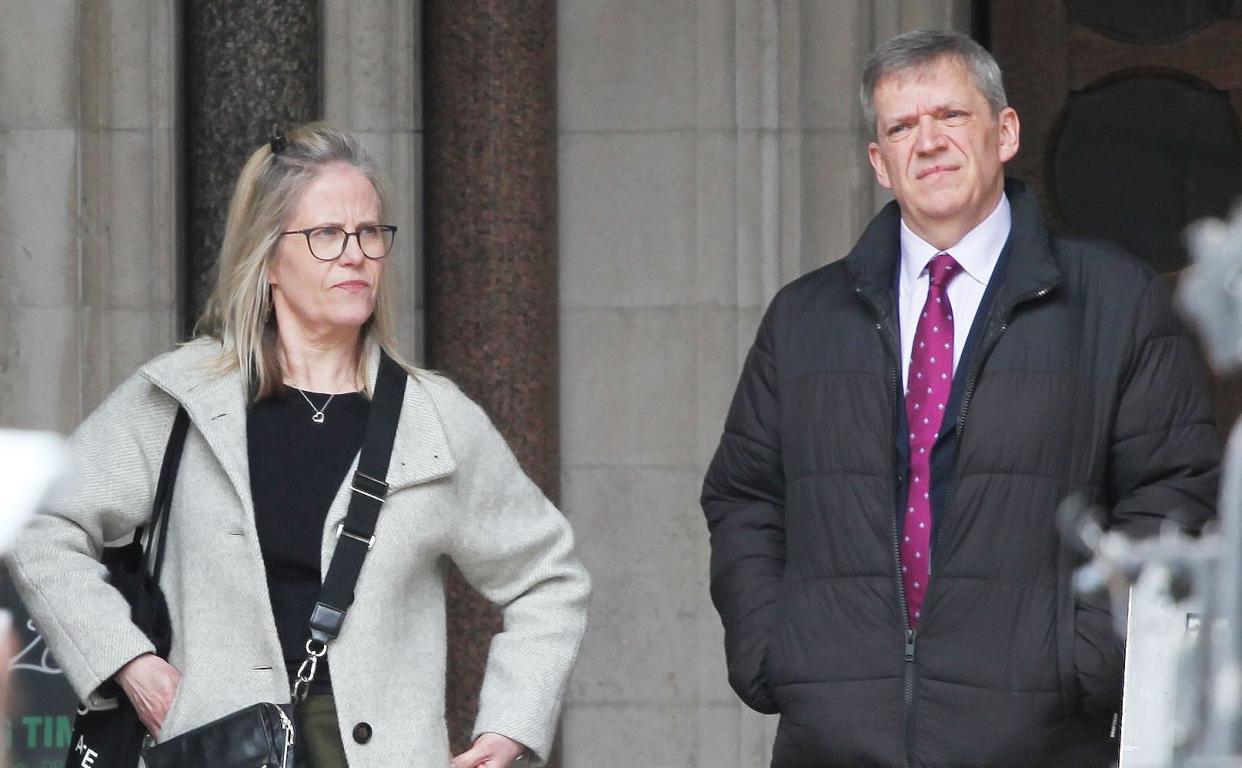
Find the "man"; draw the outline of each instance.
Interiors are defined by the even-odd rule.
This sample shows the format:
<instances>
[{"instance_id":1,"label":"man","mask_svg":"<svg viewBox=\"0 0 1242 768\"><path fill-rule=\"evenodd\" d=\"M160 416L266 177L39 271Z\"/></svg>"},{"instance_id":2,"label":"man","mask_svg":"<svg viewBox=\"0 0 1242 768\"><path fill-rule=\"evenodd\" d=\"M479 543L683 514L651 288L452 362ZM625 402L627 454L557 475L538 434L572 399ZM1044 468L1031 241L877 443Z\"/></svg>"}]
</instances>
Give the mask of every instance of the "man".
<instances>
[{"instance_id":1,"label":"man","mask_svg":"<svg viewBox=\"0 0 1242 768\"><path fill-rule=\"evenodd\" d=\"M1059 237L1047 231L1034 195L1002 172L1019 147L1019 116L1007 105L996 61L975 42L956 34L913 31L877 48L864 73L862 99L877 132L867 151L877 179L896 199L877 215L848 255L789 284L773 299L750 352L701 496L712 538L712 597L724 623L730 683L748 706L781 716L772 763L775 768L861 766L1095 766L1114 760L1124 649L1103 603L1074 594L1069 582L1082 557L1059 535L1055 512L1072 493L1105 510L1110 527L1137 535L1151 534L1170 513L1195 529L1214 513L1219 446L1195 344L1174 316L1162 278L1110 246Z\"/></svg>"}]
</instances>

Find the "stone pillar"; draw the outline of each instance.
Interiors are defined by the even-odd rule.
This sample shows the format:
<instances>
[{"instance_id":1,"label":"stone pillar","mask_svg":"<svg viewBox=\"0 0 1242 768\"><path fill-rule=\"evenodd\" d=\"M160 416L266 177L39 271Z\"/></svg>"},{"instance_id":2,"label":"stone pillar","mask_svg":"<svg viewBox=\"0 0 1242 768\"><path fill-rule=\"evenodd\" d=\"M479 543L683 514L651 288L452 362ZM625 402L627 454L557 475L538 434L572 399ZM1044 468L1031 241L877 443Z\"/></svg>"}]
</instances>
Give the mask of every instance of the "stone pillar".
<instances>
[{"instance_id":1,"label":"stone pillar","mask_svg":"<svg viewBox=\"0 0 1242 768\"><path fill-rule=\"evenodd\" d=\"M9 427L69 430L78 423L80 408L80 363L78 269L80 206L77 187L78 15L74 1L5 0L0 6L0 102L0 223L0 422Z\"/></svg>"},{"instance_id":2,"label":"stone pillar","mask_svg":"<svg viewBox=\"0 0 1242 768\"><path fill-rule=\"evenodd\" d=\"M556 176L556 6L553 0L517 3L506 0L428 0L424 4L424 83L427 310L427 364L448 374L490 414L529 474L554 501L559 495ZM461 747L468 740L476 709L478 686L490 635L500 627L496 614L455 575L450 582L449 723L454 746Z\"/></svg>"},{"instance_id":3,"label":"stone pillar","mask_svg":"<svg viewBox=\"0 0 1242 768\"><path fill-rule=\"evenodd\" d=\"M170 0L139 3L105 0L96 2L0 0L0 153L0 355L0 426L70 430L114 387L153 354L168 349L175 339L176 232L174 122L176 3Z\"/></svg>"},{"instance_id":4,"label":"stone pillar","mask_svg":"<svg viewBox=\"0 0 1242 768\"><path fill-rule=\"evenodd\" d=\"M149 358L171 349L180 335L178 285L181 251L176 114L178 1L145 2L108 0L80 4L82 14L79 148L81 212L81 384L84 416Z\"/></svg>"},{"instance_id":5,"label":"stone pillar","mask_svg":"<svg viewBox=\"0 0 1242 768\"><path fill-rule=\"evenodd\" d=\"M320 56L321 44L320 3L316 0L219 0L215 2L182 3L183 13L186 227L186 275L185 316L188 331L200 314L211 285L213 269L223 237L227 208L238 173L250 152L270 136L275 125L317 119L320 114Z\"/></svg>"}]
</instances>

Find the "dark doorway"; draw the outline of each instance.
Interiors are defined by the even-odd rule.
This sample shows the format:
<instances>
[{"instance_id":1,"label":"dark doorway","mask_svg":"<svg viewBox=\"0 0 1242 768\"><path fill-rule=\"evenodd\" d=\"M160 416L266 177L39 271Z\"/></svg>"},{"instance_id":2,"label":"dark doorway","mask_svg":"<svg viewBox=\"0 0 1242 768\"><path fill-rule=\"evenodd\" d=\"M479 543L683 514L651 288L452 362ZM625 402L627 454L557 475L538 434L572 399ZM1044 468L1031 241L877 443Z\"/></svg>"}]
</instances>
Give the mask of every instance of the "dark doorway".
<instances>
[{"instance_id":1,"label":"dark doorway","mask_svg":"<svg viewBox=\"0 0 1242 768\"><path fill-rule=\"evenodd\" d=\"M1007 93L1022 122L1022 147L1008 171L1033 183L1058 229L1119 243L1173 280L1188 261L1182 233L1189 222L1205 216L1224 217L1242 196L1242 3L1235 0L1165 0L1153 4L1126 0L978 0L976 11L977 36L990 47L1004 71ZM1242 409L1242 379L1218 377L1214 383L1220 431L1225 434Z\"/></svg>"}]
</instances>

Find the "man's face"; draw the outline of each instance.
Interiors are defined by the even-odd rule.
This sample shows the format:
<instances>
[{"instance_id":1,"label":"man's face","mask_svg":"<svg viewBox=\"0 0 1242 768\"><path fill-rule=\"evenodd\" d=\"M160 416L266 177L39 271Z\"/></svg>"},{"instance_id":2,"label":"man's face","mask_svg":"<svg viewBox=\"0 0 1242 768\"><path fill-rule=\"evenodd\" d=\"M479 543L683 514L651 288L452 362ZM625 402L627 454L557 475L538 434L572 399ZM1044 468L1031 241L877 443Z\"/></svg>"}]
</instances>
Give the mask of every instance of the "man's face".
<instances>
[{"instance_id":1,"label":"man's face","mask_svg":"<svg viewBox=\"0 0 1242 768\"><path fill-rule=\"evenodd\" d=\"M1016 154L1019 144L1019 122L1015 111L1008 107L995 116L966 67L955 58L945 57L924 67L897 73L881 79L874 94L878 138L867 149L878 182L893 192L908 227L933 245L946 249L983 220L997 204L1004 184L1003 164Z\"/></svg>"}]
</instances>

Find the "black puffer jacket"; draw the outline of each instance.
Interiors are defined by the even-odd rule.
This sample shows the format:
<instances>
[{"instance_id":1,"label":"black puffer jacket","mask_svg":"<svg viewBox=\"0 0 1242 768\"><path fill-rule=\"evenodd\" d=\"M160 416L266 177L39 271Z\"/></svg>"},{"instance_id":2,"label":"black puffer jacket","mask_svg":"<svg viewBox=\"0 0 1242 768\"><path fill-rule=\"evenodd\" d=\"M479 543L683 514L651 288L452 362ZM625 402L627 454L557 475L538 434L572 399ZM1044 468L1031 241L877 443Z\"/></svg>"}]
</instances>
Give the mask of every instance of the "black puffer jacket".
<instances>
[{"instance_id":1,"label":"black puffer jacket","mask_svg":"<svg viewBox=\"0 0 1242 768\"><path fill-rule=\"evenodd\" d=\"M1080 558L1058 535L1055 509L1073 493L1107 510L1111 527L1137 535L1151 534L1170 513L1196 528L1214 513L1220 448L1197 347L1173 313L1163 279L1111 247L1053 236L1047 229L1033 195L1013 181L1006 184L1013 220L1003 276L986 313L975 318L973 354L955 377L954 479L936 512L931 582L917 636L906 627L898 571L897 512L906 466L895 434L901 411L897 321L892 290L899 251L899 211L893 203L880 212L849 255L786 286L771 303L748 358L701 496L711 535L711 590L725 627L730 683L751 708L782 714L772 764L778 768L1091 766L1107 753L1109 724L1120 699L1123 648L1105 608L1073 595L1068 582Z\"/></svg>"}]
</instances>

